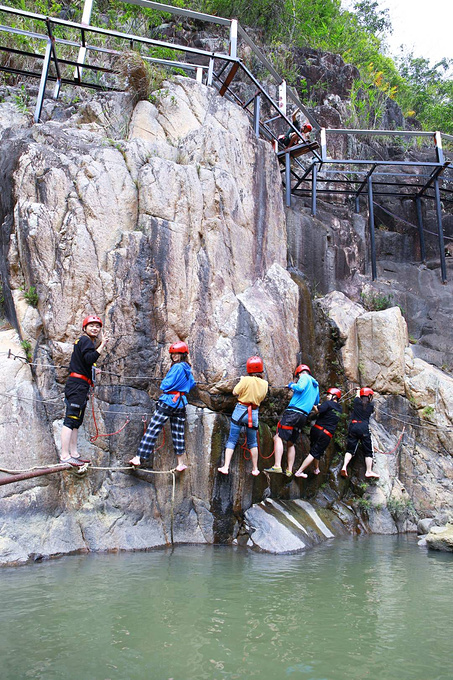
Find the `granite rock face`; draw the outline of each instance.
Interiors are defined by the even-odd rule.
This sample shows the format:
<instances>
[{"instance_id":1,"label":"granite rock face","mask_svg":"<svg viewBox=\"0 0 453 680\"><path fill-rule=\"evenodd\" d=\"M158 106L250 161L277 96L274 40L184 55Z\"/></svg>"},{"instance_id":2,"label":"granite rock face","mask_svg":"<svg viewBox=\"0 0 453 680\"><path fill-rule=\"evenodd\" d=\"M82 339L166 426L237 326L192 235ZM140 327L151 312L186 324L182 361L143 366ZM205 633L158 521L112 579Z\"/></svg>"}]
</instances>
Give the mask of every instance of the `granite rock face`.
<instances>
[{"instance_id":1,"label":"granite rock face","mask_svg":"<svg viewBox=\"0 0 453 680\"><path fill-rule=\"evenodd\" d=\"M252 502L253 486L250 474L234 486L240 463L233 463L230 488L218 487L216 467L221 461L232 404L231 389L244 372L247 356L262 354L270 384L283 386L291 375L298 350L299 290L286 270L286 232L279 170L270 144L256 139L244 112L209 89L185 78L177 78L155 94L155 104L140 102L134 109L127 95L101 95L84 103L67 119L35 125L14 115L8 128L6 104L0 106L3 133L0 172L4 180L1 198L2 243L1 270L8 317L16 323L20 338L7 334L2 342L17 355L25 355L20 340L29 342L34 367L0 356L7 397L1 411L9 433L2 441L1 464L7 470L56 463L63 407L62 393L73 342L79 336L82 317L92 312L102 315L111 339L100 378L80 434L80 449L99 468L121 468L136 449L159 392L158 385L169 366L168 345L178 339L188 342L194 373L200 384L188 409L187 444L190 469L177 479L174 500L172 474L153 475L149 472L92 470L83 477L64 472L14 486L1 486L0 511L4 521L2 561L23 561L33 554L53 555L74 550L140 549L169 544L173 528L173 542L212 542L230 537L235 522L233 509ZM167 428L164 446L156 453L155 468L169 471L175 463ZM36 307L30 306L26 292L35 286L38 299ZM222 522L226 512L232 516L225 529Z\"/></svg>"},{"instance_id":2,"label":"granite rock face","mask_svg":"<svg viewBox=\"0 0 453 680\"><path fill-rule=\"evenodd\" d=\"M370 526L375 532L391 533L394 526L412 528L415 512L423 516L432 516L453 507L453 377L414 355L412 348L409 344L406 323L398 307L376 312L368 312L357 303L353 303L340 292L334 291L320 300L320 306L330 319L340 340L345 375L352 383L371 386L376 394L376 420L371 422L377 471L380 475L379 490L370 489L365 496L372 511ZM385 521L376 511L387 508L390 512Z\"/></svg>"},{"instance_id":3,"label":"granite rock face","mask_svg":"<svg viewBox=\"0 0 453 680\"><path fill-rule=\"evenodd\" d=\"M44 123L36 125L12 112L8 103L0 103L0 224L0 270L7 317L18 331L0 331L1 417L0 467L11 471L56 463L64 408L63 389L73 342L79 336L82 317L92 312L102 315L111 339L80 435L80 452L90 457L94 466L86 473L61 472L0 489L0 562L10 563L83 550L136 550L182 542L227 542L245 535L253 546L278 552L301 549L333 534L370 530L389 533L413 528L412 508L424 516L440 515L452 506L451 377L427 364L422 354L408 346L408 331L398 307L370 314L355 300L367 279L366 220L338 202L332 211L321 205L316 219L302 203L284 212L279 166L269 143L255 138L246 113L211 90L186 78L175 78L155 94L154 100L137 103L127 94L101 94L65 110L46 101ZM376 419L372 426L380 483L364 493L367 521L362 520L328 453L321 477L330 487L325 499L312 479L302 482L252 478L250 461L237 450L228 479L218 474L233 404L231 389L244 370L248 355L263 355L271 390L262 408L260 445L265 456L272 455L272 429L288 400L287 384L296 362L309 361L323 388L340 383L345 391L356 381L370 384L378 392ZM172 475L175 462L168 425L158 445L151 470L130 471L125 463L134 454L159 394L159 383L169 366L168 345L178 339L187 341L197 385L191 396L186 428L189 469L182 475ZM258 516L274 523L276 535L252 530ZM421 294L418 308L417 325L429 314L429 305ZM330 294L313 304L308 285ZM8 358L8 350L23 357L26 347L33 364ZM307 452L307 436L297 448L296 466ZM338 109L337 102L324 103L326 116ZM313 497L323 513L302 504ZM31 288L37 288L37 305L30 305ZM249 511L247 532L240 524L245 511ZM448 303L441 302L438 309L448 318ZM411 301L420 292L414 285ZM407 425L400 441L401 422Z\"/></svg>"}]
</instances>

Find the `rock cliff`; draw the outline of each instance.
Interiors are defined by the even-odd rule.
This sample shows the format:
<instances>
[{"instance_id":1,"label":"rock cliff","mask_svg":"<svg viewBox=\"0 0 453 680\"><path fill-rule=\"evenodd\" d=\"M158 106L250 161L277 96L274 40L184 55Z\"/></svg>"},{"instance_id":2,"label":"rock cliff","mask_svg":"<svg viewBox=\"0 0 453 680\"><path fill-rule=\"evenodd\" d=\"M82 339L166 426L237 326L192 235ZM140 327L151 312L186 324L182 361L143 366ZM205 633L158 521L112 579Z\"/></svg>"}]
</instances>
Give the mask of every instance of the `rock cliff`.
<instances>
[{"instance_id":1,"label":"rock cliff","mask_svg":"<svg viewBox=\"0 0 453 680\"><path fill-rule=\"evenodd\" d=\"M356 504L359 485L348 487L335 476L338 460L324 469L320 481L331 489L319 497L319 483L272 480L271 494L284 500L318 497L319 505L335 513L350 530L364 525L358 515L365 508L374 531L395 531L410 527L408 507L423 515L449 512L453 504L452 420L453 402L450 377L410 351L406 324L398 308L371 314L343 293L357 300L359 283L365 283L366 243L362 219L341 206L320 221L310 217L302 202L285 213L278 165L270 144L255 137L244 112L203 85L179 76L154 93L153 101L134 102L128 94L102 94L62 108L47 102L44 123L32 125L28 116L16 113L8 101L0 104L1 246L0 267L7 317L13 326L0 331L1 468L17 470L56 463L63 410L63 391L72 344L88 311L102 315L112 338L81 434L81 452L89 454L95 468L83 476L65 472L0 488L0 562L13 562L82 550L146 549L175 542L252 541L257 511L242 525L243 512L262 499L269 484L263 474L254 481L247 462L237 451L229 479L217 475L234 402L230 392L251 354L261 354L272 390L262 409L261 447L264 457L272 453L271 429L287 401L285 386L298 357L310 363L323 388L334 382L346 389L355 381L367 382L381 395L374 433L378 450L393 449L401 429L399 419L411 422L394 456L377 455L382 482ZM188 342L197 385L188 408L187 444L190 469L176 480L174 496L172 475L119 470L137 446L158 394L158 383L168 367L168 345L178 339ZM167 440L154 458L156 470L171 470L175 459ZM19 356L29 351L32 365L8 357L8 350ZM313 300L310 291L317 282L326 300ZM324 538L327 531L311 517ZM354 512L337 504L342 498ZM112 437L90 437L120 431Z\"/></svg>"}]
</instances>

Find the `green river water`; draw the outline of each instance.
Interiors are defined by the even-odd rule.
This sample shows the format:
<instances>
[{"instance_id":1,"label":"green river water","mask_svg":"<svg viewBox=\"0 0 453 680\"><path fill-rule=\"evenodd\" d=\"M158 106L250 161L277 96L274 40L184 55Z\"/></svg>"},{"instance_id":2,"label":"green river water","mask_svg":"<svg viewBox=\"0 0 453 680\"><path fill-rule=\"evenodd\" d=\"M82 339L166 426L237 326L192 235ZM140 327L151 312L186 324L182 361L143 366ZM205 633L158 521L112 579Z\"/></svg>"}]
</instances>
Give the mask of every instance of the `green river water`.
<instances>
[{"instance_id":1,"label":"green river water","mask_svg":"<svg viewBox=\"0 0 453 680\"><path fill-rule=\"evenodd\" d=\"M415 537L372 536L355 539L337 539L303 554L279 556L253 553L242 548L205 546L179 546L172 550L127 554L74 556L22 567L0 569L0 680L42 679L47 680L224 680L256 678L263 680L453 680L453 554L427 552L417 546Z\"/></svg>"}]
</instances>

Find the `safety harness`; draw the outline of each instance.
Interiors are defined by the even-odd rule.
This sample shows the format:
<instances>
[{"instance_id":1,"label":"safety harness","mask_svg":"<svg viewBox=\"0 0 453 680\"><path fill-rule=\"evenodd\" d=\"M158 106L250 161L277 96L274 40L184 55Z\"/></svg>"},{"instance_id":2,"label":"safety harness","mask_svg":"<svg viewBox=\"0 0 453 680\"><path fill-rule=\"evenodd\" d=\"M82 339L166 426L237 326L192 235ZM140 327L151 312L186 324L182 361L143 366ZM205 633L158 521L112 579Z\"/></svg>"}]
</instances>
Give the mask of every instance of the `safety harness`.
<instances>
[{"instance_id":1,"label":"safety harness","mask_svg":"<svg viewBox=\"0 0 453 680\"><path fill-rule=\"evenodd\" d=\"M239 420L236 420L232 418L232 422L236 425L241 427L245 425L244 420L245 416L248 415L247 427L251 429L258 430L258 427L253 425L252 411L258 409L258 405L251 403L247 403L239 401L237 402L242 405L247 407L247 411L241 416Z\"/></svg>"},{"instance_id":2,"label":"safety harness","mask_svg":"<svg viewBox=\"0 0 453 680\"><path fill-rule=\"evenodd\" d=\"M313 427L314 427L319 430L320 430L331 438L333 437L333 434L326 429L321 426L317 424L314 424Z\"/></svg>"},{"instance_id":3,"label":"safety harness","mask_svg":"<svg viewBox=\"0 0 453 680\"><path fill-rule=\"evenodd\" d=\"M187 393L178 391L167 391L163 393L166 394L174 395L173 400L172 400L175 405L175 408L177 408L182 397L187 396Z\"/></svg>"},{"instance_id":4,"label":"safety harness","mask_svg":"<svg viewBox=\"0 0 453 680\"><path fill-rule=\"evenodd\" d=\"M277 425L277 429L280 428L280 429L289 430L294 430L294 426L282 425L280 420ZM305 415L307 418L309 414L304 411L303 410L296 407L291 408L286 410L288 410L295 411L304 415Z\"/></svg>"},{"instance_id":5,"label":"safety harness","mask_svg":"<svg viewBox=\"0 0 453 680\"><path fill-rule=\"evenodd\" d=\"M71 372L69 377L72 377L81 379L85 381L92 387L94 384L92 380L86 376L82 374Z\"/></svg>"}]
</instances>

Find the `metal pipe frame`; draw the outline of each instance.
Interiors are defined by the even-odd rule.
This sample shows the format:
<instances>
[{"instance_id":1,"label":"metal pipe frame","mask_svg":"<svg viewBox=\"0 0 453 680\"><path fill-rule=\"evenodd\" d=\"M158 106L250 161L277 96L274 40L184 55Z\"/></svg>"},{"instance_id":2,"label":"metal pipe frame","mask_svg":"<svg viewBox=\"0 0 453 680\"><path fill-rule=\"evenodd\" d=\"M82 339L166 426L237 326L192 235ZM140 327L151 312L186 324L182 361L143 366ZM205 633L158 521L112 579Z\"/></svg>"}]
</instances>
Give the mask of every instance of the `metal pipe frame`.
<instances>
[{"instance_id":1,"label":"metal pipe frame","mask_svg":"<svg viewBox=\"0 0 453 680\"><path fill-rule=\"evenodd\" d=\"M15 474L0 479L0 486L10 484L16 482L38 477L52 474L66 470L74 469L71 465L67 464L63 464L58 467L51 469L44 469Z\"/></svg>"},{"instance_id":2,"label":"metal pipe frame","mask_svg":"<svg viewBox=\"0 0 453 680\"><path fill-rule=\"evenodd\" d=\"M420 249L421 261L424 263L426 260L426 254L424 234L423 227L423 221L421 203L421 198L417 196L415 199L417 216L418 228L419 235Z\"/></svg>"},{"instance_id":3,"label":"metal pipe frame","mask_svg":"<svg viewBox=\"0 0 453 680\"><path fill-rule=\"evenodd\" d=\"M447 280L446 266L445 249L442 221L441 207L439 185L439 180L437 176L434 180L435 199L436 207L436 213L438 233L439 249L440 253L441 273L442 283L446 284Z\"/></svg>"},{"instance_id":4,"label":"metal pipe frame","mask_svg":"<svg viewBox=\"0 0 453 680\"><path fill-rule=\"evenodd\" d=\"M371 260L372 272L372 280L375 281L377 277L376 255L375 236L374 210L373 201L373 191L372 178L371 173L367 179L368 189L368 199L369 217L370 239Z\"/></svg>"}]
</instances>

